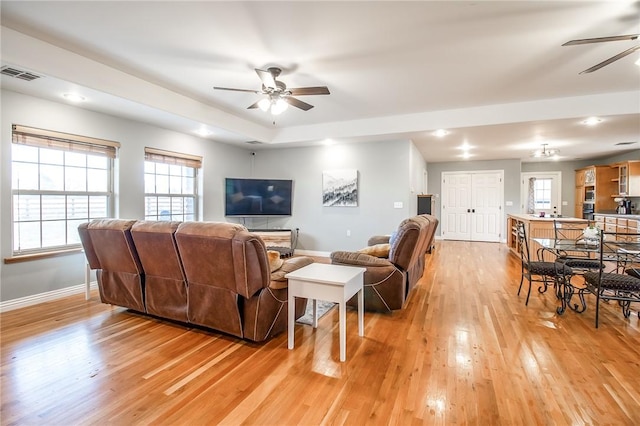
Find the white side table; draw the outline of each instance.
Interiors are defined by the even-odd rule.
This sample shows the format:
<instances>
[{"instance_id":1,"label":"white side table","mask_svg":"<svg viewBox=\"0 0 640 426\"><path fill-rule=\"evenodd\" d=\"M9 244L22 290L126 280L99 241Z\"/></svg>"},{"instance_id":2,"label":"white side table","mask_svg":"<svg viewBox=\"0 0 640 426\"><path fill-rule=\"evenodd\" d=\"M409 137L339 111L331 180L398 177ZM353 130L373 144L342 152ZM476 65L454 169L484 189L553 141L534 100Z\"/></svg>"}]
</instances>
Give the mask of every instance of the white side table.
<instances>
[{"instance_id":1,"label":"white side table","mask_svg":"<svg viewBox=\"0 0 640 426\"><path fill-rule=\"evenodd\" d=\"M313 300L313 326L317 327L316 299L334 302L339 304L340 361L344 362L346 358L346 302L357 293L358 297L358 320L359 336L364 336L364 309L363 276L366 268L329 264L313 263L290 273L285 276L288 280L288 349L294 349L295 297L301 297Z\"/></svg>"}]
</instances>

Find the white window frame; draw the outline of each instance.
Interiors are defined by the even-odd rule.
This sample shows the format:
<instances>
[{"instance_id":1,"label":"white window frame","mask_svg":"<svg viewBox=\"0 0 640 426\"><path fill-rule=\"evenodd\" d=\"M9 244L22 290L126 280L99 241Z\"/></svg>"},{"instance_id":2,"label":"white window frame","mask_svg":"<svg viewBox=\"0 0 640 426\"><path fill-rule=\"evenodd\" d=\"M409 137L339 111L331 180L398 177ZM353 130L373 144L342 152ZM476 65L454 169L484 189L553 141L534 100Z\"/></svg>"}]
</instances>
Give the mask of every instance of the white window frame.
<instances>
[{"instance_id":1,"label":"white window frame","mask_svg":"<svg viewBox=\"0 0 640 426\"><path fill-rule=\"evenodd\" d=\"M198 196L199 170L202 164L202 158L198 156L145 147L145 197L144 202L145 220L160 221L178 221L199 220ZM170 190L171 184L167 183L168 192L157 192L157 182L159 176L166 177L168 181L179 178L181 183L180 193ZM169 207L168 216L163 215L158 209L161 197L169 199ZM192 192L185 192L185 178L193 179ZM186 199L192 199L193 212L185 212L184 208ZM166 174L158 174L157 170L158 164L166 165L170 171ZM151 212L148 207L149 198L155 198L156 212ZM154 173L148 172L150 163L154 163ZM173 211L173 205L181 204L183 208ZM185 169L192 169L193 176L184 173ZM155 187L153 191L149 191L151 185ZM177 174L178 168L181 174ZM149 184L148 180L154 182ZM149 175L153 175L152 180Z\"/></svg>"},{"instance_id":2,"label":"white window frame","mask_svg":"<svg viewBox=\"0 0 640 426\"><path fill-rule=\"evenodd\" d=\"M82 247L78 235L72 235L72 224L113 216L114 206L114 161L120 144L115 142L17 125L12 125L12 153L14 146L23 145L39 150L37 162L16 160L12 154L11 169L12 173L11 196L11 244L13 256L54 253L71 249L78 249ZM89 156L107 157L107 187L105 191L91 191L88 181L85 190L69 190L65 188L59 190L43 189L41 179L42 168L50 165L40 156L42 152L59 151ZM37 164L38 176L38 188L20 188L20 178L14 176L18 164ZM43 232L45 224L52 220L65 223L65 235L63 244L47 244ZM23 248L18 223L37 223L39 228L39 246ZM20 199L25 196L39 197L37 217L19 220ZM47 206L42 204L42 198L51 196L64 197L64 211L61 215L47 214ZM87 197L86 216L71 215L69 203L70 198L76 196ZM91 197L106 198L106 215L94 215L95 211L90 208ZM61 164L55 166L63 168L63 176L72 170L85 169L85 179L89 179L89 171L95 169L86 162L84 166L67 164L66 160ZM106 170L99 168L95 170Z\"/></svg>"}]
</instances>

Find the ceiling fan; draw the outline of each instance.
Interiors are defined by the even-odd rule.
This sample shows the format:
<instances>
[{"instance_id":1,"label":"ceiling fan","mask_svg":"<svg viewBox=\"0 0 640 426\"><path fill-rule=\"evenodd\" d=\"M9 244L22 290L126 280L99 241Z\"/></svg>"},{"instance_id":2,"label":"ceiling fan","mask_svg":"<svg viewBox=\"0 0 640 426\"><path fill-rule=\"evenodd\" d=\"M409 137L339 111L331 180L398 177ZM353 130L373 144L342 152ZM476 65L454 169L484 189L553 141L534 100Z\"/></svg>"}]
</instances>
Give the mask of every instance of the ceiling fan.
<instances>
[{"instance_id":1,"label":"ceiling fan","mask_svg":"<svg viewBox=\"0 0 640 426\"><path fill-rule=\"evenodd\" d=\"M274 115L280 114L290 105L298 108L304 111L310 110L314 106L292 96L315 95L326 95L330 94L329 90L326 86L293 88L287 88L286 84L276 78L281 74L282 70L277 67L270 67L266 70L254 69L262 82L262 86L261 90L242 89L221 87L214 87L215 90L226 90L233 91L248 92L265 95L263 98L249 106L247 109L252 109L259 108L265 111L270 111Z\"/></svg>"},{"instance_id":2,"label":"ceiling fan","mask_svg":"<svg viewBox=\"0 0 640 426\"><path fill-rule=\"evenodd\" d=\"M639 34L632 34L628 35L592 38L573 40L567 42L561 45L563 46L567 46L596 43L613 41L636 40L638 39ZM635 52L635 51L640 50L640 45L637 45L622 52L579 73L580 74L590 73L599 70L599 69Z\"/></svg>"}]
</instances>

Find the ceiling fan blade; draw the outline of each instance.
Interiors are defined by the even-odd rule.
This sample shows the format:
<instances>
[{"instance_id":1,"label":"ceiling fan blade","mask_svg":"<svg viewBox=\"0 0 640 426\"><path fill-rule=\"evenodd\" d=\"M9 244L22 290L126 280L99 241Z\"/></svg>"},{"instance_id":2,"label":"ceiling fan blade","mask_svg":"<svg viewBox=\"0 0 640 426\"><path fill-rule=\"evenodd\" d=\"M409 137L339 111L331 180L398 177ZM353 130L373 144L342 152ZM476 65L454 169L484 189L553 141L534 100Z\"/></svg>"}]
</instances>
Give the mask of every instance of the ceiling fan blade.
<instances>
[{"instance_id":1,"label":"ceiling fan blade","mask_svg":"<svg viewBox=\"0 0 640 426\"><path fill-rule=\"evenodd\" d=\"M320 87L307 87L287 89L295 96L310 95L330 95L329 89L325 86Z\"/></svg>"},{"instance_id":2,"label":"ceiling fan blade","mask_svg":"<svg viewBox=\"0 0 640 426\"><path fill-rule=\"evenodd\" d=\"M236 91L240 92L244 92L257 93L255 94L261 93L260 91L248 89L240 89L234 88L218 87L214 86L213 89L218 90Z\"/></svg>"},{"instance_id":3,"label":"ceiling fan blade","mask_svg":"<svg viewBox=\"0 0 640 426\"><path fill-rule=\"evenodd\" d=\"M249 109L255 109L259 107L259 105L258 105L260 101L258 101L254 103L248 107L246 108Z\"/></svg>"},{"instance_id":4,"label":"ceiling fan blade","mask_svg":"<svg viewBox=\"0 0 640 426\"><path fill-rule=\"evenodd\" d=\"M606 37L592 38L572 40L561 45L566 46L586 44L605 42L613 41L634 40L638 38L640 34L632 34L628 35L614 36Z\"/></svg>"},{"instance_id":5,"label":"ceiling fan blade","mask_svg":"<svg viewBox=\"0 0 640 426\"><path fill-rule=\"evenodd\" d=\"M580 74L590 73L598 70L628 55L629 55L638 50L640 50L640 44L624 51L598 64L579 73Z\"/></svg>"},{"instance_id":6,"label":"ceiling fan blade","mask_svg":"<svg viewBox=\"0 0 640 426\"><path fill-rule=\"evenodd\" d=\"M288 103L293 106L303 110L307 111L312 108L314 106L307 103L292 97L287 96L282 98L283 99Z\"/></svg>"},{"instance_id":7,"label":"ceiling fan blade","mask_svg":"<svg viewBox=\"0 0 640 426\"><path fill-rule=\"evenodd\" d=\"M255 69L256 72L261 80L263 85L267 88L276 89L276 83L274 78L272 74L268 71L257 69Z\"/></svg>"}]
</instances>

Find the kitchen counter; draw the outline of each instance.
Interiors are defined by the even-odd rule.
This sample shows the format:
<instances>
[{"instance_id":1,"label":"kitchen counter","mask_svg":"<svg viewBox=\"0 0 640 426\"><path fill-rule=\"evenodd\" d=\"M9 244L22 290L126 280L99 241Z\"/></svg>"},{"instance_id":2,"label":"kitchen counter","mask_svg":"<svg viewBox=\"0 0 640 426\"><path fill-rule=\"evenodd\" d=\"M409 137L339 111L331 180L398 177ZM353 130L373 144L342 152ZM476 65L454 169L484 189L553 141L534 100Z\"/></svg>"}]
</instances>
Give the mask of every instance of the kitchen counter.
<instances>
[{"instance_id":1,"label":"kitchen counter","mask_svg":"<svg viewBox=\"0 0 640 426\"><path fill-rule=\"evenodd\" d=\"M640 214L626 214L606 213L595 213L594 215L599 216L597 215L603 216L621 218L640 220Z\"/></svg>"},{"instance_id":2,"label":"kitchen counter","mask_svg":"<svg viewBox=\"0 0 640 426\"><path fill-rule=\"evenodd\" d=\"M538 215L526 214L507 214L507 245L515 255L520 256L518 247L516 227L518 222L523 223L529 245L529 251L533 259L536 255L537 251L540 246L537 242L533 241L534 238L542 238L555 239L554 221L565 222L584 222L586 227L588 221L584 219L572 217L539 217ZM547 259L545 254L545 260L552 260L551 258Z\"/></svg>"},{"instance_id":3,"label":"kitchen counter","mask_svg":"<svg viewBox=\"0 0 640 426\"><path fill-rule=\"evenodd\" d=\"M547 222L554 222L555 220L563 222L564 221L569 221L573 222L578 221L582 221L587 222L587 220L581 218L571 217L551 217L549 216L541 217L537 215L529 214L508 214L507 216L518 220L524 221ZM630 215L623 215L626 216L632 216Z\"/></svg>"}]
</instances>

